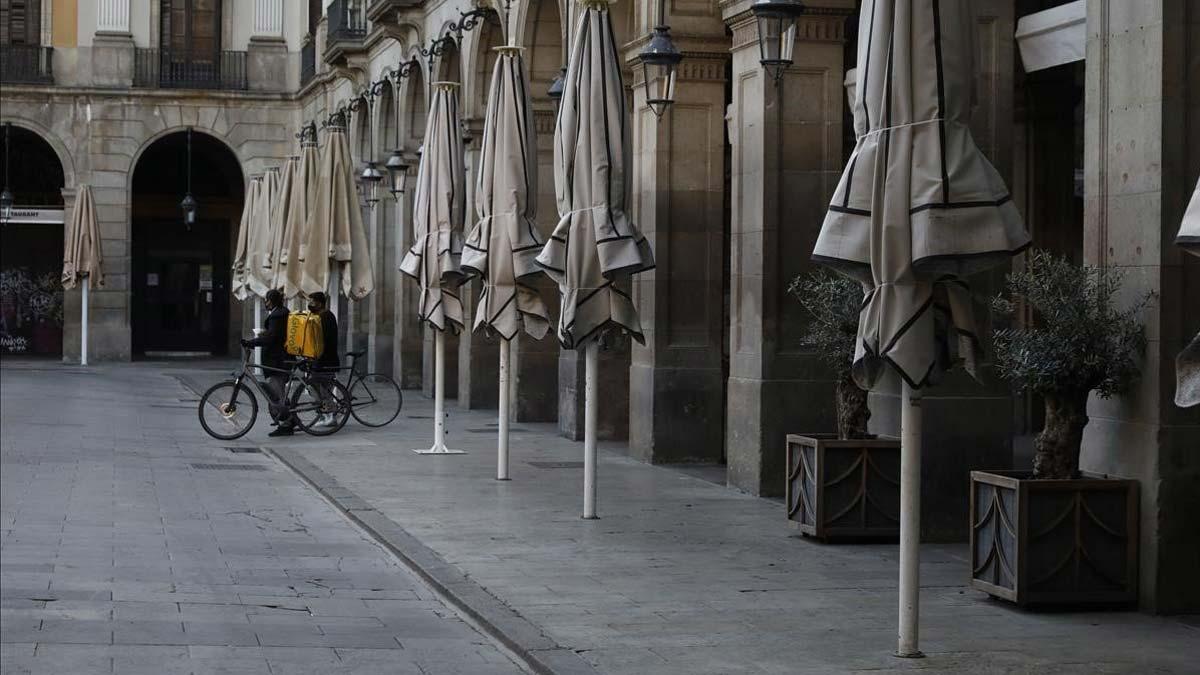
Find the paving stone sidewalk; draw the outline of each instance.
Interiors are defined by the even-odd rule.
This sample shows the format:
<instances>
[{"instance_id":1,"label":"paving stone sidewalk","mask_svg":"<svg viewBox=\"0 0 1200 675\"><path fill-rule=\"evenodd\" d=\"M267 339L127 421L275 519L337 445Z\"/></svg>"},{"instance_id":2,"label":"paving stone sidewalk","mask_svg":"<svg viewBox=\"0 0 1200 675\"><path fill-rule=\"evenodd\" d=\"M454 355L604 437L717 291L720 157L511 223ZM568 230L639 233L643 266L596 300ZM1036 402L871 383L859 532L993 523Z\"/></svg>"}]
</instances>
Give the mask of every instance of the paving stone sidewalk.
<instances>
[{"instance_id":1,"label":"paving stone sidewalk","mask_svg":"<svg viewBox=\"0 0 1200 675\"><path fill-rule=\"evenodd\" d=\"M1153 617L1134 612L1025 613L967 588L967 551L965 545L925 545L922 560L922 646L929 658L903 661L890 655L895 645L897 550L893 545L823 545L803 538L787 524L779 502L754 498L679 470L645 465L623 456L620 445L603 445L599 466L599 521L580 520L581 445L559 437L551 425L514 424L510 482L495 482L495 413L468 412L449 406L449 442L470 454L438 457L415 455L411 449L430 445L432 404L415 392L408 392L400 419L386 430L367 430L352 423L331 439L269 440L258 430L247 440L299 460L332 482L336 498L373 508L547 634L553 641L578 653L600 672L617 675L853 673L918 669L946 673L1196 673L1200 665L1200 621L1195 617Z\"/></svg>"},{"instance_id":2,"label":"paving stone sidewalk","mask_svg":"<svg viewBox=\"0 0 1200 675\"><path fill-rule=\"evenodd\" d=\"M106 365L84 370L53 363L6 363L0 371L0 671L4 674L79 675L97 673L168 675L187 673L499 675L524 672L490 640L469 626L421 581L340 514L298 476L266 454L230 452L226 446L253 447L264 439L265 422L245 442L221 443L205 437L196 420L196 396L156 364ZM200 377L216 379L223 368L195 371Z\"/></svg>"}]
</instances>

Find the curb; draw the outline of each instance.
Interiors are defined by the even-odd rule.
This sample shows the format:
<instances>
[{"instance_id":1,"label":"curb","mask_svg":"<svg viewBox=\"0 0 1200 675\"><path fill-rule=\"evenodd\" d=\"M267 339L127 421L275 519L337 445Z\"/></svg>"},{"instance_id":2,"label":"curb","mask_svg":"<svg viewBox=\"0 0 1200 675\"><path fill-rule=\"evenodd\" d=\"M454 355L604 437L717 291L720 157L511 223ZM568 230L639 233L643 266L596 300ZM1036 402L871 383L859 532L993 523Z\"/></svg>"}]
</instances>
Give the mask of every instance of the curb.
<instances>
[{"instance_id":1,"label":"curb","mask_svg":"<svg viewBox=\"0 0 1200 675\"><path fill-rule=\"evenodd\" d=\"M353 492L339 484L334 478L306 459L296 450L263 446L262 450L288 467L321 494L341 512L365 530L379 543L399 558L426 583L437 591L446 602L473 619L486 635L502 644L517 656L529 670L540 675L596 675L597 671L573 650L560 646L535 625L441 557L437 552L427 546Z\"/></svg>"}]
</instances>

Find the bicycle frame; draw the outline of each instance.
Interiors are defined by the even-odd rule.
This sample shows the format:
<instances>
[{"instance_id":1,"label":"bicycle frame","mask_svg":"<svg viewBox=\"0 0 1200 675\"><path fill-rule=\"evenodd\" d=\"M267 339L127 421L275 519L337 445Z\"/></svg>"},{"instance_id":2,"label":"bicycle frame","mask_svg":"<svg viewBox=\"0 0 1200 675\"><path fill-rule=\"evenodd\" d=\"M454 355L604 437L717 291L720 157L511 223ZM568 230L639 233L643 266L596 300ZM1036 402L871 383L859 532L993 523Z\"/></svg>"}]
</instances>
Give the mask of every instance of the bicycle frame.
<instances>
[{"instance_id":1,"label":"bicycle frame","mask_svg":"<svg viewBox=\"0 0 1200 675\"><path fill-rule=\"evenodd\" d=\"M308 379L309 372L303 368L304 362L298 362L296 366L289 369L276 368L250 362L252 349L244 349L244 357L241 371L232 373L235 379L235 391L245 386L247 380L259 394L269 403L274 401L274 396L254 373L255 369L263 373L274 372L287 374L288 378L284 385L280 403L286 407L289 413L295 413L289 402L294 382L299 382L305 386L312 386ZM298 376L297 372L304 372L304 376Z\"/></svg>"}]
</instances>

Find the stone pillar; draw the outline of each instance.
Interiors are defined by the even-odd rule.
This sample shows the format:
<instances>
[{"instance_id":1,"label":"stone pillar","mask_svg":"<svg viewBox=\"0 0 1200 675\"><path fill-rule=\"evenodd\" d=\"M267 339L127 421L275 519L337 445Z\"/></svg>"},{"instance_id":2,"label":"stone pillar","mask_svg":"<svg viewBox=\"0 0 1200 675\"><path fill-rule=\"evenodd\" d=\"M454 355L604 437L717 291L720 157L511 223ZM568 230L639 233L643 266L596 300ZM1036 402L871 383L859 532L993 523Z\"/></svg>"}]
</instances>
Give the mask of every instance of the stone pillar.
<instances>
[{"instance_id":1,"label":"stone pillar","mask_svg":"<svg viewBox=\"0 0 1200 675\"><path fill-rule=\"evenodd\" d=\"M784 492L786 434L835 431L833 376L817 356L799 346L800 334L806 319L800 305L785 292L794 276L816 269L809 257L842 169L843 53L844 15L807 14L798 21L794 64L777 85L760 65L756 23L745 2L725 8L726 21L733 30L733 90L728 122L731 146L730 359L727 395L726 444L729 483L755 495L778 496Z\"/></svg>"},{"instance_id":2,"label":"stone pillar","mask_svg":"<svg viewBox=\"0 0 1200 675\"><path fill-rule=\"evenodd\" d=\"M723 26L716 16L711 21L717 32L710 43L679 32L674 36L687 56L679 67L676 101L660 121L646 104L640 64L634 66L633 147L637 149L631 215L653 246L657 268L634 277L634 292L647 344L633 345L630 375L629 446L631 455L646 462L720 462L724 453L724 392L723 351L727 335L723 313L726 64L730 56ZM628 48L631 60L644 45L639 41Z\"/></svg>"},{"instance_id":3,"label":"stone pillar","mask_svg":"<svg viewBox=\"0 0 1200 675\"><path fill-rule=\"evenodd\" d=\"M473 330L478 299L482 285L480 279L474 279L459 289L464 311L464 331L459 340L458 399L459 406L466 409L496 408L498 404L499 352L500 339ZM484 119L464 119L465 131L470 139L466 151L467 187L466 214L463 234L464 238L474 227L477 221L475 198L476 181L479 167Z\"/></svg>"},{"instance_id":4,"label":"stone pillar","mask_svg":"<svg viewBox=\"0 0 1200 675\"><path fill-rule=\"evenodd\" d=\"M1086 263L1126 269L1126 298L1152 290L1158 296L1144 315L1148 345L1141 366L1141 380L1131 393L1106 400L1091 397L1080 469L1140 481L1140 603L1146 609L1169 614L1200 610L1200 585L1195 584L1195 570L1200 568L1200 440L1200 408L1181 409L1172 404L1175 385L1173 359L1200 328L1200 310L1195 295L1200 286L1200 261L1183 253L1172 243L1200 171L1200 108L1194 95L1200 88L1200 9L1187 0L1148 0L1134 13L1120 0L1091 0L1087 6L1084 257Z\"/></svg>"},{"instance_id":5,"label":"stone pillar","mask_svg":"<svg viewBox=\"0 0 1200 675\"><path fill-rule=\"evenodd\" d=\"M599 377L598 388L600 399L597 433L599 440L624 440L628 438L629 428L629 418L630 344L632 340L627 336L611 334L608 342L600 348L598 368ZM585 362L583 350L560 349L558 363L558 424L560 434L574 440L582 440L584 432L585 398Z\"/></svg>"},{"instance_id":6,"label":"stone pillar","mask_svg":"<svg viewBox=\"0 0 1200 675\"><path fill-rule=\"evenodd\" d=\"M247 76L248 86L251 91L289 91L288 48L283 34L284 16L283 0L253 0L253 32L250 39L247 54Z\"/></svg>"},{"instance_id":7,"label":"stone pillar","mask_svg":"<svg viewBox=\"0 0 1200 675\"><path fill-rule=\"evenodd\" d=\"M91 50L90 66L91 70L91 85L100 87L114 87L129 88L133 85L135 48L130 28L130 0L98 0L96 9L97 15L97 27Z\"/></svg>"}]
</instances>

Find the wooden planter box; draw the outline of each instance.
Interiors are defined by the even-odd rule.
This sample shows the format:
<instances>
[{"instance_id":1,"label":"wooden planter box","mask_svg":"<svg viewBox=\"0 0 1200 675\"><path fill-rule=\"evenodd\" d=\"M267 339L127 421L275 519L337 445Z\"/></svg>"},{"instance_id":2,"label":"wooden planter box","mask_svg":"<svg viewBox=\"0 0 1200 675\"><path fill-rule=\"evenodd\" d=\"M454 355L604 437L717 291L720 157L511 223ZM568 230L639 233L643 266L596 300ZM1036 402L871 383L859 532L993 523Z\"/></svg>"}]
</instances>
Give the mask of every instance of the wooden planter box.
<instances>
[{"instance_id":1,"label":"wooden planter box","mask_svg":"<svg viewBox=\"0 0 1200 675\"><path fill-rule=\"evenodd\" d=\"M787 462L786 501L788 518L797 523L801 533L822 539L847 538L898 539L899 534L899 493L900 447L897 439L880 439L838 440L835 435L787 435Z\"/></svg>"},{"instance_id":2,"label":"wooden planter box","mask_svg":"<svg viewBox=\"0 0 1200 675\"><path fill-rule=\"evenodd\" d=\"M970 538L972 587L1023 606L1039 605L1130 604L1138 599L1138 486L1137 481L1088 477L1071 480L1033 480L1026 471L972 471L971 476L971 529Z\"/></svg>"}]
</instances>

